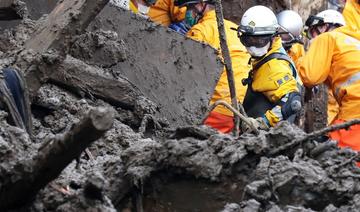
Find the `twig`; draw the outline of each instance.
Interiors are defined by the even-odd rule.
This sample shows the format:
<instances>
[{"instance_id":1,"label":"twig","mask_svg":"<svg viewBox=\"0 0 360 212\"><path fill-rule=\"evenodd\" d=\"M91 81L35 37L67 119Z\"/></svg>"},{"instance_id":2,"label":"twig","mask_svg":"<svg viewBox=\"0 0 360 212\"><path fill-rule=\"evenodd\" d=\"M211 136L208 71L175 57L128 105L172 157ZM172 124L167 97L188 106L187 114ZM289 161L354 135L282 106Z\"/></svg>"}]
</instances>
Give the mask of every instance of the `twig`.
<instances>
[{"instance_id":1,"label":"twig","mask_svg":"<svg viewBox=\"0 0 360 212\"><path fill-rule=\"evenodd\" d=\"M232 64L231 60L228 46L227 46L225 29L224 24L223 11L222 7L221 0L216 0L215 3L215 9L218 28L219 35L220 39L221 54L223 55L228 81L230 93L232 105L235 110L238 111L239 109L236 92L235 86L235 82L232 68ZM238 117L234 115L235 119L234 121L235 125L233 132L236 137L239 135L239 129L240 121Z\"/></svg>"},{"instance_id":2,"label":"twig","mask_svg":"<svg viewBox=\"0 0 360 212\"><path fill-rule=\"evenodd\" d=\"M50 183L50 186L57 191L65 195L71 195L71 194L68 188L65 188L55 184L56 183Z\"/></svg>"},{"instance_id":3,"label":"twig","mask_svg":"<svg viewBox=\"0 0 360 212\"><path fill-rule=\"evenodd\" d=\"M354 125L359 124L360 124L360 119L354 119L340 124L338 124L329 126L317 131L315 131L304 136L278 148L274 150L269 153L271 155L275 155L279 153L303 142L307 140L313 139L319 136L321 136L327 134L327 133L342 129L346 129Z\"/></svg>"},{"instance_id":4,"label":"twig","mask_svg":"<svg viewBox=\"0 0 360 212\"><path fill-rule=\"evenodd\" d=\"M334 172L337 168L338 169L344 166L349 164L355 160L358 156L359 155L356 155L352 157L345 161L344 161L341 163L337 165L331 166L330 169L332 169Z\"/></svg>"},{"instance_id":5,"label":"twig","mask_svg":"<svg viewBox=\"0 0 360 212\"><path fill-rule=\"evenodd\" d=\"M85 150L85 154L86 153L90 160L91 161L93 162L95 160L94 157L91 152L87 147Z\"/></svg>"},{"instance_id":6,"label":"twig","mask_svg":"<svg viewBox=\"0 0 360 212\"><path fill-rule=\"evenodd\" d=\"M9 209L20 207L29 201L45 186L59 175L63 169L82 153L90 144L104 135L104 133L110 129L113 123L114 117L114 112L109 108L100 107L98 108L93 108L83 117L81 121L75 124L65 133L60 135L56 135L52 141L43 146L36 156L32 160L27 163L21 165L27 165L22 170L12 170L13 178L0 185L0 211L5 211Z\"/></svg>"},{"instance_id":7,"label":"twig","mask_svg":"<svg viewBox=\"0 0 360 212\"><path fill-rule=\"evenodd\" d=\"M145 114L143 118L140 125L139 129L139 133L145 134L143 133L145 133L150 121L152 121L154 125L155 130L156 129L160 129L161 127L160 123L157 122L159 121L156 121L155 117L149 114Z\"/></svg>"},{"instance_id":8,"label":"twig","mask_svg":"<svg viewBox=\"0 0 360 212\"><path fill-rule=\"evenodd\" d=\"M206 114L205 118L204 118L202 123L204 123L204 122L212 110L214 110L218 105L222 105L226 107L233 112L235 117L237 117L242 121L246 123L251 129L254 133L255 135L259 135L259 130L250 122L249 122L247 117L242 114L230 105L230 104L223 100L218 100L213 104L211 105Z\"/></svg>"}]
</instances>

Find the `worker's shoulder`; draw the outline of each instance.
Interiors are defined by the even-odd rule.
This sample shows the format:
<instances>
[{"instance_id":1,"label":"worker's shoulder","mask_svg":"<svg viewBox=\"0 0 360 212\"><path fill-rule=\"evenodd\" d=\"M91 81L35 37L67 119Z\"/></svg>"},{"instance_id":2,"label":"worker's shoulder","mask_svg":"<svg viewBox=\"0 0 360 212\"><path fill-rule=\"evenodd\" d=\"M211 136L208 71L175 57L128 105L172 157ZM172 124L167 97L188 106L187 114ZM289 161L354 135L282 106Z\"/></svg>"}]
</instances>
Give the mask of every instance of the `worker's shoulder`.
<instances>
[{"instance_id":1,"label":"worker's shoulder","mask_svg":"<svg viewBox=\"0 0 360 212\"><path fill-rule=\"evenodd\" d=\"M238 25L231 21L224 19L224 24L226 29L230 29L236 31L236 30L238 27Z\"/></svg>"},{"instance_id":2,"label":"worker's shoulder","mask_svg":"<svg viewBox=\"0 0 360 212\"><path fill-rule=\"evenodd\" d=\"M321 41L330 40L335 40L344 36L345 36L345 33L336 29L335 30L323 33L322 33L315 38L314 41L317 40Z\"/></svg>"},{"instance_id":3,"label":"worker's shoulder","mask_svg":"<svg viewBox=\"0 0 360 212\"><path fill-rule=\"evenodd\" d=\"M275 58L268 61L259 68L259 69L264 70L270 72L278 72L291 71L291 67L289 62L285 60Z\"/></svg>"}]
</instances>

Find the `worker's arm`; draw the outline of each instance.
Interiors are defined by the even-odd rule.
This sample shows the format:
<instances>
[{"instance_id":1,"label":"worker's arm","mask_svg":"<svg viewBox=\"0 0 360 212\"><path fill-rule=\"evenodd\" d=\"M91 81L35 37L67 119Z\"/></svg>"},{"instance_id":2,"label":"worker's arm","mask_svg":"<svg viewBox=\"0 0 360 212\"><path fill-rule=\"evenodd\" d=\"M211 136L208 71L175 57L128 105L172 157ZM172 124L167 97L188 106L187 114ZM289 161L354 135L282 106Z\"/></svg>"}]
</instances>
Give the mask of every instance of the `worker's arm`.
<instances>
[{"instance_id":1,"label":"worker's arm","mask_svg":"<svg viewBox=\"0 0 360 212\"><path fill-rule=\"evenodd\" d=\"M323 83L327 78L329 74L331 65L332 57L334 50L334 46L335 39L328 33L324 33L315 38L308 51L304 57L300 58L297 64L297 68L301 77L302 81L306 87L312 87L319 84Z\"/></svg>"},{"instance_id":2,"label":"worker's arm","mask_svg":"<svg viewBox=\"0 0 360 212\"><path fill-rule=\"evenodd\" d=\"M206 32L207 32L205 28L202 24L198 24L194 26L187 32L186 36L194 40L207 43L211 45L211 41L210 43L209 40Z\"/></svg>"},{"instance_id":3,"label":"worker's arm","mask_svg":"<svg viewBox=\"0 0 360 212\"><path fill-rule=\"evenodd\" d=\"M169 26L172 22L177 22L181 21L185 18L186 8L186 7L179 8L179 7L174 6L174 0L157 0L155 4L152 6L150 8L148 15L151 20L157 23L161 24L165 26Z\"/></svg>"},{"instance_id":4,"label":"worker's arm","mask_svg":"<svg viewBox=\"0 0 360 212\"><path fill-rule=\"evenodd\" d=\"M301 97L296 79L292 76L292 70L289 65L287 61L272 60L262 66L255 74L255 79L256 79L253 83L253 87L254 91L261 92L267 97L269 101L275 104L276 106L266 112L263 117L264 121L270 126L274 126L280 121L288 119L292 115L296 113L301 107Z\"/></svg>"}]
</instances>

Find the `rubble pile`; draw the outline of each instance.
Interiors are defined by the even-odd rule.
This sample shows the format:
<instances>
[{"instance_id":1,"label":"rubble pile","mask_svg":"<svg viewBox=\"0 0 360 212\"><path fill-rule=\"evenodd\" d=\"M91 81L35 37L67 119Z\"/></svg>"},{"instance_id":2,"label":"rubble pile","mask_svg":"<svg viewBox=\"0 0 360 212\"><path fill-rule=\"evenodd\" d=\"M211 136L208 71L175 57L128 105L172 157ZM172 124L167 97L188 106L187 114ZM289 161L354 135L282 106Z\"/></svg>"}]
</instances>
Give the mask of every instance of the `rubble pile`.
<instances>
[{"instance_id":1,"label":"rubble pile","mask_svg":"<svg viewBox=\"0 0 360 212\"><path fill-rule=\"evenodd\" d=\"M201 114L206 109L207 99L211 94L205 87L215 86L216 80L199 85L200 92L181 90L172 75L165 75L173 69L182 78L188 70L201 74L191 76L199 79L212 68L214 77L222 68L216 58L216 51L206 45L192 41L155 24L113 6L106 1L92 1L80 0L75 2L63 0L63 8L72 7L68 14L57 16L62 24L57 23L51 14L37 22L27 19L14 29L3 31L0 36L8 41L1 39L1 66L12 66L24 71L32 101L33 135L29 135L22 129L9 125L6 121L6 112L0 112L0 211L23 211L227 211L355 211L359 208L360 190L360 171L355 162L359 160L357 153L349 149L338 149L335 143L306 139L307 134L297 127L285 122L267 132L261 130L260 135L244 134L237 138L230 135L220 134L208 127L192 124L201 121ZM299 138L303 141L288 148L283 147ZM163 89L162 96L155 95L152 90ZM152 51L151 43L155 42L160 39ZM197 111L199 114L189 115L190 111ZM172 93L171 87L181 92ZM39 26L53 26L48 29ZM193 86L189 80L188 89ZM170 77L161 79L161 75ZM199 96L205 97L197 101Z\"/></svg>"}]
</instances>

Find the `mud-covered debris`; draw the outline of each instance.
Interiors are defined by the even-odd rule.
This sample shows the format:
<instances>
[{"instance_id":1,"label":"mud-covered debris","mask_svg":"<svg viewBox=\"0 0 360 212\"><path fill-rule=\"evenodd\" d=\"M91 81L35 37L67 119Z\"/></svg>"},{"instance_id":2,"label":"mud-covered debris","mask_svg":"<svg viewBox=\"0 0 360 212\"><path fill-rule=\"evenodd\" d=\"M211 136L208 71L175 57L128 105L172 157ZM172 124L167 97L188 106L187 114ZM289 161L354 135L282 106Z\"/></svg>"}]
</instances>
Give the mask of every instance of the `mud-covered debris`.
<instances>
[{"instance_id":1,"label":"mud-covered debris","mask_svg":"<svg viewBox=\"0 0 360 212\"><path fill-rule=\"evenodd\" d=\"M234 203L228 203L230 204L226 204L224 208L221 212L240 212L240 206L238 204Z\"/></svg>"},{"instance_id":2,"label":"mud-covered debris","mask_svg":"<svg viewBox=\"0 0 360 212\"><path fill-rule=\"evenodd\" d=\"M105 180L103 176L99 173L95 172L96 173L90 173L85 184L84 193L85 197L92 199L96 199L102 201L103 201L104 197L103 191L103 187L105 184Z\"/></svg>"},{"instance_id":3,"label":"mud-covered debris","mask_svg":"<svg viewBox=\"0 0 360 212\"><path fill-rule=\"evenodd\" d=\"M98 30L100 31L91 32L81 35L77 38L71 49L70 54L77 58L82 60L86 62L91 65L96 65L103 68L109 68L115 65L120 62L123 62L126 58L126 48L124 41L118 38L118 34L113 31L108 31Z\"/></svg>"},{"instance_id":4,"label":"mud-covered debris","mask_svg":"<svg viewBox=\"0 0 360 212\"><path fill-rule=\"evenodd\" d=\"M27 8L25 2L18 0L2 0L0 4L0 20L14 20L18 19L25 18L29 15L28 14Z\"/></svg>"},{"instance_id":5,"label":"mud-covered debris","mask_svg":"<svg viewBox=\"0 0 360 212\"><path fill-rule=\"evenodd\" d=\"M126 48L126 59L109 68L109 71L116 77L125 78L140 90L143 95L153 102L159 107L159 112L155 115L159 119L165 117L168 121L171 127L175 128L181 125L187 125L200 124L204 114L207 109L211 95L222 70L223 70L222 64L217 60L217 55L214 49L209 46L198 43L166 28L155 24L139 16L137 16L129 11L125 11L109 3L90 25L87 30L93 34L99 33L100 28L104 32L111 31L116 32L118 39L123 41ZM96 54L107 54L104 49L98 48ZM91 63L99 60L95 57L91 57ZM108 39L110 43L112 39Z\"/></svg>"}]
</instances>

